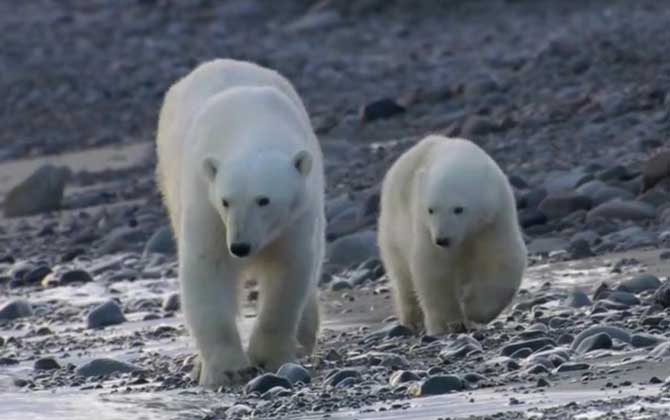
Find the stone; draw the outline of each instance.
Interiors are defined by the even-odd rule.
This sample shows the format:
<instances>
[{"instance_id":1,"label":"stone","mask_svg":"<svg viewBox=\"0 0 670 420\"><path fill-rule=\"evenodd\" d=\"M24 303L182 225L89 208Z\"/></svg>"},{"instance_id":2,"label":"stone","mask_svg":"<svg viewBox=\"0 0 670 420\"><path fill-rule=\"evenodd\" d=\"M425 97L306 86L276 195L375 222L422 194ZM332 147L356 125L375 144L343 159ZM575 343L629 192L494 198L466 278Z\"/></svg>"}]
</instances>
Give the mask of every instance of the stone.
<instances>
[{"instance_id":1,"label":"stone","mask_svg":"<svg viewBox=\"0 0 670 420\"><path fill-rule=\"evenodd\" d=\"M642 163L641 171L642 173L642 181L641 192L646 192L655 186L662 179L670 176L670 150L664 150L655 154Z\"/></svg>"},{"instance_id":2,"label":"stone","mask_svg":"<svg viewBox=\"0 0 670 420\"><path fill-rule=\"evenodd\" d=\"M464 334L460 334L459 336L448 344L445 349L440 352L440 358L445 359L464 357L473 352L481 352L483 349L481 343L471 336Z\"/></svg>"},{"instance_id":3,"label":"stone","mask_svg":"<svg viewBox=\"0 0 670 420\"><path fill-rule=\"evenodd\" d=\"M611 338L608 334L603 332L604 333L599 333L586 338L580 343L576 350L578 353L582 354L597 350L606 349L611 349L613 344Z\"/></svg>"},{"instance_id":4,"label":"stone","mask_svg":"<svg viewBox=\"0 0 670 420\"><path fill-rule=\"evenodd\" d=\"M583 292L579 290L574 289L566 299L563 303L567 306L575 308L579 308L593 305L592 304L591 299Z\"/></svg>"},{"instance_id":5,"label":"stone","mask_svg":"<svg viewBox=\"0 0 670 420\"><path fill-rule=\"evenodd\" d=\"M44 265L40 265L35 268L24 275L19 282L22 285L33 285L41 283L44 278L52 272L52 271L49 267Z\"/></svg>"},{"instance_id":6,"label":"stone","mask_svg":"<svg viewBox=\"0 0 670 420\"><path fill-rule=\"evenodd\" d=\"M398 104L395 100L388 98L384 98L367 104L360 109L360 119L364 122L370 122L382 119L387 119L402 113L406 111L405 107Z\"/></svg>"},{"instance_id":7,"label":"stone","mask_svg":"<svg viewBox=\"0 0 670 420\"><path fill-rule=\"evenodd\" d=\"M287 379L293 386L298 383L309 384L311 381L311 375L309 371L303 367L297 364L293 363L286 363L279 368L277 372L277 376Z\"/></svg>"},{"instance_id":8,"label":"stone","mask_svg":"<svg viewBox=\"0 0 670 420\"><path fill-rule=\"evenodd\" d=\"M499 125L490 117L478 115L471 115L467 117L462 126L461 131L464 136L468 138L476 138L476 137L499 131L500 129Z\"/></svg>"},{"instance_id":9,"label":"stone","mask_svg":"<svg viewBox=\"0 0 670 420\"><path fill-rule=\"evenodd\" d=\"M539 205L539 210L543 213L550 219L558 219L563 218L579 210L589 210L592 206L592 201L589 197L572 192L556 192L548 195Z\"/></svg>"},{"instance_id":10,"label":"stone","mask_svg":"<svg viewBox=\"0 0 670 420\"><path fill-rule=\"evenodd\" d=\"M656 291L654 295L654 302L663 307L666 308L670 307L670 280L665 280Z\"/></svg>"},{"instance_id":11,"label":"stone","mask_svg":"<svg viewBox=\"0 0 670 420\"><path fill-rule=\"evenodd\" d=\"M99 248L100 252L104 254L112 254L130 250L136 247L137 243L143 243L145 234L141 229L130 227L121 227L112 230L104 239Z\"/></svg>"},{"instance_id":12,"label":"stone","mask_svg":"<svg viewBox=\"0 0 670 420\"><path fill-rule=\"evenodd\" d=\"M151 254L159 254L171 256L176 255L176 244L170 226L163 226L154 233L146 243L143 253L145 257Z\"/></svg>"},{"instance_id":13,"label":"stone","mask_svg":"<svg viewBox=\"0 0 670 420\"><path fill-rule=\"evenodd\" d=\"M462 391L464 388L464 384L461 378L455 375L440 375L430 377L421 384L418 396L424 396L441 395L452 392Z\"/></svg>"},{"instance_id":14,"label":"stone","mask_svg":"<svg viewBox=\"0 0 670 420\"><path fill-rule=\"evenodd\" d=\"M593 179L593 175L586 173L581 167L567 172L554 172L547 175L547 179L544 184L544 187L549 194L573 190L585 183Z\"/></svg>"},{"instance_id":15,"label":"stone","mask_svg":"<svg viewBox=\"0 0 670 420\"><path fill-rule=\"evenodd\" d=\"M87 327L93 329L120 324L126 322L126 319L120 306L114 300L110 300L94 308L87 316Z\"/></svg>"},{"instance_id":16,"label":"stone","mask_svg":"<svg viewBox=\"0 0 670 420\"><path fill-rule=\"evenodd\" d=\"M548 254L555 251L566 250L570 244L565 240L558 237L546 237L544 238L537 238L532 241L527 247L530 254Z\"/></svg>"},{"instance_id":17,"label":"stone","mask_svg":"<svg viewBox=\"0 0 670 420\"><path fill-rule=\"evenodd\" d=\"M567 250L573 259L580 259L587 258L591 257L595 255L591 249L590 244L584 239L579 239L575 240L571 240L568 246Z\"/></svg>"},{"instance_id":18,"label":"stone","mask_svg":"<svg viewBox=\"0 0 670 420\"><path fill-rule=\"evenodd\" d=\"M379 258L379 250L377 244L377 236L375 232L371 230L364 231L342 237L334 241L328 246L327 257L327 263L342 267L348 267L359 264L371 258Z\"/></svg>"},{"instance_id":19,"label":"stone","mask_svg":"<svg viewBox=\"0 0 670 420\"><path fill-rule=\"evenodd\" d=\"M383 338L406 337L415 335L411 329L396 322L392 322L379 329L368 334L363 338L363 342L367 342Z\"/></svg>"},{"instance_id":20,"label":"stone","mask_svg":"<svg viewBox=\"0 0 670 420\"><path fill-rule=\"evenodd\" d=\"M33 312L31 304L27 300L21 299L15 299L5 304L4 306L0 307L0 320L12 320L20 318L32 316Z\"/></svg>"},{"instance_id":21,"label":"stone","mask_svg":"<svg viewBox=\"0 0 670 420\"><path fill-rule=\"evenodd\" d=\"M637 201L623 200L612 200L598 206L589 211L587 215L587 219L594 219L598 218L631 221L639 221L656 219L656 209L649 204Z\"/></svg>"},{"instance_id":22,"label":"stone","mask_svg":"<svg viewBox=\"0 0 670 420\"><path fill-rule=\"evenodd\" d=\"M79 367L75 371L78 376L91 377L106 376L117 373L126 373L143 372L144 369L134 365L124 362L118 361L114 359L104 358L98 358L90 361Z\"/></svg>"},{"instance_id":23,"label":"stone","mask_svg":"<svg viewBox=\"0 0 670 420\"><path fill-rule=\"evenodd\" d=\"M626 343L631 343L631 336L629 332L621 328L612 326L602 325L597 325L588 328L577 335L573 341L571 347L572 350L576 351L580 346L583 341L592 336L605 333L610 337Z\"/></svg>"},{"instance_id":24,"label":"stone","mask_svg":"<svg viewBox=\"0 0 670 420\"><path fill-rule=\"evenodd\" d=\"M659 345L667 340L665 337L644 333L636 333L631 336L631 345L636 348L645 348Z\"/></svg>"},{"instance_id":25,"label":"stone","mask_svg":"<svg viewBox=\"0 0 670 420\"><path fill-rule=\"evenodd\" d=\"M649 290L654 290L658 289L661 285L661 281L656 276L649 274L642 274L626 280L619 283L618 290L626 291L633 293L640 293Z\"/></svg>"},{"instance_id":26,"label":"stone","mask_svg":"<svg viewBox=\"0 0 670 420\"><path fill-rule=\"evenodd\" d=\"M355 381L361 380L361 375L359 371L354 369L339 369L334 371L329 374L324 382L324 386L330 386L335 387L339 385L344 381L351 378Z\"/></svg>"},{"instance_id":27,"label":"stone","mask_svg":"<svg viewBox=\"0 0 670 420\"><path fill-rule=\"evenodd\" d=\"M266 373L255 378L248 382L245 388L245 394L257 393L261 395L273 388L278 387L286 389L292 389L292 383L286 378L270 373Z\"/></svg>"},{"instance_id":28,"label":"stone","mask_svg":"<svg viewBox=\"0 0 670 420\"><path fill-rule=\"evenodd\" d=\"M508 344L503 347L501 351L501 355L506 356L510 356L518 350L524 348L529 348L534 351L539 350L547 346L555 347L556 345L555 341L550 338L539 338L535 339L518 341Z\"/></svg>"},{"instance_id":29,"label":"stone","mask_svg":"<svg viewBox=\"0 0 670 420\"><path fill-rule=\"evenodd\" d=\"M162 305L162 309L167 312L177 312L180 308L180 297L179 293L171 293L164 298Z\"/></svg>"},{"instance_id":30,"label":"stone","mask_svg":"<svg viewBox=\"0 0 670 420\"><path fill-rule=\"evenodd\" d=\"M586 363L580 363L576 362L578 363L565 363L559 366L556 370L557 373L562 373L586 370L590 368L590 365Z\"/></svg>"},{"instance_id":31,"label":"stone","mask_svg":"<svg viewBox=\"0 0 670 420\"><path fill-rule=\"evenodd\" d=\"M67 285L75 283L85 283L92 282L93 278L90 273L85 270L81 269L75 269L64 272L60 277L59 284L63 285Z\"/></svg>"},{"instance_id":32,"label":"stone","mask_svg":"<svg viewBox=\"0 0 670 420\"><path fill-rule=\"evenodd\" d=\"M394 387L408 382L412 382L419 381L420 377L413 372L404 370L400 370L395 372L390 376L389 381L390 385Z\"/></svg>"},{"instance_id":33,"label":"stone","mask_svg":"<svg viewBox=\"0 0 670 420\"><path fill-rule=\"evenodd\" d=\"M548 220L547 216L539 210L534 208L529 209L522 209L518 214L519 223L522 228L527 228L533 226L537 226L546 224Z\"/></svg>"},{"instance_id":34,"label":"stone","mask_svg":"<svg viewBox=\"0 0 670 420\"><path fill-rule=\"evenodd\" d=\"M7 218L29 216L47 212L55 211L60 209L66 184L71 175L70 169L66 167L59 167L47 164L39 168L26 179L14 187L7 193L4 203L4 213Z\"/></svg>"},{"instance_id":35,"label":"stone","mask_svg":"<svg viewBox=\"0 0 670 420\"><path fill-rule=\"evenodd\" d=\"M666 341L662 343L657 345L649 354L650 357L655 358L665 358L670 357L670 341Z\"/></svg>"},{"instance_id":36,"label":"stone","mask_svg":"<svg viewBox=\"0 0 670 420\"><path fill-rule=\"evenodd\" d=\"M60 369L61 367L59 363L52 357L44 357L46 358L41 358L37 360L34 364L34 369L37 370L53 370Z\"/></svg>"}]
</instances>

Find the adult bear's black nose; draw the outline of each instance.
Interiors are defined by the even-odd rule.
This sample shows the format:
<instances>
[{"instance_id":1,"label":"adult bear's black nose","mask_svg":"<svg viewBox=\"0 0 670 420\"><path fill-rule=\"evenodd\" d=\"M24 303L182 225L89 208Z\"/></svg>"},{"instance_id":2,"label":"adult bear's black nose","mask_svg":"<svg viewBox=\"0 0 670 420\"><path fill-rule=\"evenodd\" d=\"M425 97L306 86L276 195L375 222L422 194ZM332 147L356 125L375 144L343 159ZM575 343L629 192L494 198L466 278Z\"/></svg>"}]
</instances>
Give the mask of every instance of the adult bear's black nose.
<instances>
[{"instance_id":1,"label":"adult bear's black nose","mask_svg":"<svg viewBox=\"0 0 670 420\"><path fill-rule=\"evenodd\" d=\"M447 248L450 246L451 242L450 238L446 237L440 237L435 240L436 245L441 246L439 247Z\"/></svg>"},{"instance_id":2,"label":"adult bear's black nose","mask_svg":"<svg viewBox=\"0 0 670 420\"><path fill-rule=\"evenodd\" d=\"M251 248L249 244L245 243L234 243L230 245L230 250L232 254L238 257L244 257L248 255L249 255Z\"/></svg>"}]
</instances>

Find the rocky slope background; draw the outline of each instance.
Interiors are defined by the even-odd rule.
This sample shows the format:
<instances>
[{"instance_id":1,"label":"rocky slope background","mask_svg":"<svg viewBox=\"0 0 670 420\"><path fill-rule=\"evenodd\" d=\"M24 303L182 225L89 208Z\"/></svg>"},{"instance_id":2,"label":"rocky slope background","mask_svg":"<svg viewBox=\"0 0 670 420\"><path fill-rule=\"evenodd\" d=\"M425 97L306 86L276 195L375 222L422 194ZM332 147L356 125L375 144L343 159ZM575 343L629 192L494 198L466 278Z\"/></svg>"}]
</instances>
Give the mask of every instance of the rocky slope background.
<instances>
[{"instance_id":1,"label":"rocky slope background","mask_svg":"<svg viewBox=\"0 0 670 420\"><path fill-rule=\"evenodd\" d=\"M181 1L161 0L0 2L0 88L2 92L0 153L0 389L11 401L8 417L26 409L21 398L39 401L40 391L128 393L136 406L145 394L167 399L171 390L193 392L205 412L193 412L187 399L178 408L193 418L277 417L356 409L384 419L421 405L417 396L447 393L477 407L461 414L485 415L524 407L524 395L547 392L527 403L558 419L584 410L627 413L622 407L646 407L652 419L663 410L668 342L670 202L670 7L657 1L374 1ZM325 153L327 174L328 260L322 286L327 321L320 353L280 377L265 377L244 390L222 390L226 402L198 390L188 378L190 348L177 307L174 248L153 178L153 136L164 89L200 62L217 57L244 59L277 69L293 81L306 104ZM393 159L426 134L434 133L471 138L487 150L508 174L517 194L520 219L533 261L518 303L491 327L471 335L436 338L411 336L391 318L389 291L374 243L380 180ZM439 402L424 414L429 418L451 415ZM496 410L474 404L490 390ZM257 293L249 284L247 316L252 316ZM582 385L570 402L548 393L572 391ZM35 403L35 418L57 418ZM652 388L623 397L643 384ZM541 398L562 404L543 405Z\"/></svg>"}]
</instances>

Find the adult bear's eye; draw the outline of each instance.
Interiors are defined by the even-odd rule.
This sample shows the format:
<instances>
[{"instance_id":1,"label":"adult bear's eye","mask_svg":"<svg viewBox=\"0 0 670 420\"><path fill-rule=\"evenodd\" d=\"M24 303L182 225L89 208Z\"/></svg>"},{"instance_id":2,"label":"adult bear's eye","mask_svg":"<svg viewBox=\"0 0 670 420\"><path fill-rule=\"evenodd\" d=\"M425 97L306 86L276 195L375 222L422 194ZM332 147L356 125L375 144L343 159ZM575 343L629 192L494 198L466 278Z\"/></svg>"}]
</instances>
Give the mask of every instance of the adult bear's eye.
<instances>
[{"instance_id":1,"label":"adult bear's eye","mask_svg":"<svg viewBox=\"0 0 670 420\"><path fill-rule=\"evenodd\" d=\"M258 206L262 207L267 206L270 202L269 198L265 197L259 197L257 200L257 202Z\"/></svg>"},{"instance_id":2,"label":"adult bear's eye","mask_svg":"<svg viewBox=\"0 0 670 420\"><path fill-rule=\"evenodd\" d=\"M460 206L456 206L458 207L454 207L453 211L455 215L456 214L462 214L464 212L464 208Z\"/></svg>"},{"instance_id":3,"label":"adult bear's eye","mask_svg":"<svg viewBox=\"0 0 670 420\"><path fill-rule=\"evenodd\" d=\"M434 215L434 209L432 208L428 208L428 213L432 215L433 213Z\"/></svg>"},{"instance_id":4,"label":"adult bear's eye","mask_svg":"<svg viewBox=\"0 0 670 420\"><path fill-rule=\"evenodd\" d=\"M229 202L225 199L222 200L222 205L224 208L228 208L229 206Z\"/></svg>"}]
</instances>

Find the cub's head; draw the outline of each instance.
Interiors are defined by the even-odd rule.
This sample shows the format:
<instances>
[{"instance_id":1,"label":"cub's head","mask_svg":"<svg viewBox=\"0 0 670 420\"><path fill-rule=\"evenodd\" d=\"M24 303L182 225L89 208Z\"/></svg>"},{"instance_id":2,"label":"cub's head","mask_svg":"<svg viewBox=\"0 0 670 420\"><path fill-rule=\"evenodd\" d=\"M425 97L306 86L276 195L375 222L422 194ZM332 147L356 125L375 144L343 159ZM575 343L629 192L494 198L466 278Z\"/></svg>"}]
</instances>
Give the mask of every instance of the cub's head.
<instances>
[{"instance_id":1,"label":"cub's head","mask_svg":"<svg viewBox=\"0 0 670 420\"><path fill-rule=\"evenodd\" d=\"M499 205L496 192L497 185L492 185L492 178L489 173L490 169L485 166L471 165L466 162L444 167L436 167L418 170L415 180L418 195L415 201L415 211L424 227L429 232L432 243L437 247L446 251L458 248L468 237L489 225L495 216L496 210Z\"/></svg>"},{"instance_id":2,"label":"cub's head","mask_svg":"<svg viewBox=\"0 0 670 420\"><path fill-rule=\"evenodd\" d=\"M219 214L226 228L226 241L231 255L240 258L249 257L259 252L276 239L304 208L307 194L307 178L312 168L312 156L306 151L301 151L292 156L287 156L277 153L259 152L250 158L221 161L213 157L206 157L202 163L203 172L209 186L209 200Z\"/></svg>"}]
</instances>

